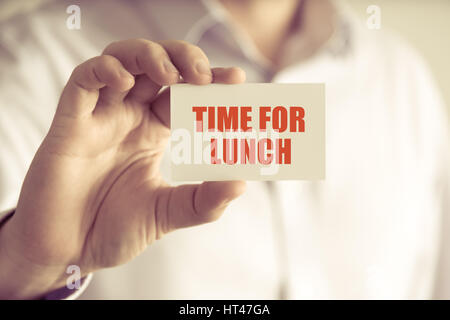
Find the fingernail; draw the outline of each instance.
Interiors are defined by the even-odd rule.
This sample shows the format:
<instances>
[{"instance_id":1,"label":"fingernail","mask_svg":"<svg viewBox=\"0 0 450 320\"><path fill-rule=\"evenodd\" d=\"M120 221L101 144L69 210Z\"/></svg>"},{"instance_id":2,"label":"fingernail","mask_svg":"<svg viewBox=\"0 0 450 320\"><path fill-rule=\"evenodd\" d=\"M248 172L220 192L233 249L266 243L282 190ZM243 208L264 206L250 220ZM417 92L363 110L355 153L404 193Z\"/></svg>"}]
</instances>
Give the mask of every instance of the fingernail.
<instances>
[{"instance_id":1,"label":"fingernail","mask_svg":"<svg viewBox=\"0 0 450 320\"><path fill-rule=\"evenodd\" d=\"M178 71L175 66L174 66L170 60L167 59L163 61L163 65L166 72L169 73L178 73Z\"/></svg>"},{"instance_id":2,"label":"fingernail","mask_svg":"<svg viewBox=\"0 0 450 320\"><path fill-rule=\"evenodd\" d=\"M207 64L204 60L200 60L195 64L195 68L198 73L210 76L212 76L212 73L209 64Z\"/></svg>"}]
</instances>

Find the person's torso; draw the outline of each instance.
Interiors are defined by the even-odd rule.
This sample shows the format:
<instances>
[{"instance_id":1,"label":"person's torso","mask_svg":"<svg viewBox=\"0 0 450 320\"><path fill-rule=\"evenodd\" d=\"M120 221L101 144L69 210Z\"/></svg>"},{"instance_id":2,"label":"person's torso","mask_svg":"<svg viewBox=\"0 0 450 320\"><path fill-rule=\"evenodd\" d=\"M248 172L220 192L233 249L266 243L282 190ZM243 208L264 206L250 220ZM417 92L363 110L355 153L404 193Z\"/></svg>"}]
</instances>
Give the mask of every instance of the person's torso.
<instances>
[{"instance_id":1,"label":"person's torso","mask_svg":"<svg viewBox=\"0 0 450 320\"><path fill-rule=\"evenodd\" d=\"M222 218L216 223L174 232L151 246L140 256L126 265L97 272L82 298L203 299L225 298L248 299L278 298L283 284L287 298L424 298L430 294L436 258L437 231L439 215L434 201L429 159L420 155L422 145L413 140L416 128L415 115L409 114L421 101L409 95L401 80L407 77L407 60L402 64L394 45L388 41L383 51L369 39L353 44L358 48L342 56L325 53L273 75L232 46L223 26L210 28L199 40L198 45L205 51L213 66L240 66L246 71L249 82L326 82L326 180L314 182L302 181L267 183L250 181L246 194L231 204ZM23 96L31 92L36 99L21 102L15 111L5 111L4 122L15 122L20 124L9 129L15 142L9 147L19 155L8 178L17 189L35 150L50 124L59 93L73 68L83 61L100 53L108 43L122 39L139 37L151 39L176 38L185 35L185 30L176 30L176 17L189 10L187 2L177 1L177 7L166 1L155 1L151 4L133 1L142 7L133 7L119 1L81 1L82 25L81 30L68 30L65 25L67 3L53 4L40 11L21 28L12 27L11 41L21 51L20 68L33 67L41 73L33 75L24 86ZM167 178L169 168L167 156L162 166L163 173ZM167 9L176 12L168 22ZM193 13L191 19L202 18ZM164 7L164 15L157 10ZM165 29L164 20L170 25Z\"/></svg>"}]
</instances>

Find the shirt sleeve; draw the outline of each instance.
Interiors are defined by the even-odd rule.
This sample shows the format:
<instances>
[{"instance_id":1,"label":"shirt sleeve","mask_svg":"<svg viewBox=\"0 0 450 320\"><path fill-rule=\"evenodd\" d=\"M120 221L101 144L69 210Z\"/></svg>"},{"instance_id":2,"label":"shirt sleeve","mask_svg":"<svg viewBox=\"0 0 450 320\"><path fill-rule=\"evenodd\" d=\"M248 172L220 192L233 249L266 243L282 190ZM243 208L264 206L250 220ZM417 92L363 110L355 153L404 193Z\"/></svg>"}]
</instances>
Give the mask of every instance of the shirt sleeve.
<instances>
[{"instance_id":1,"label":"shirt sleeve","mask_svg":"<svg viewBox=\"0 0 450 320\"><path fill-rule=\"evenodd\" d=\"M430 186L433 190L433 204L439 213L438 220L439 227L437 228L436 234L430 235L439 239L436 250L438 254L438 258L435 265L434 274L434 283L430 297L437 299L450 299L450 182L450 140L449 119L447 109L433 77L427 65L422 58L416 56L415 72L417 73L415 92L417 99L418 109L410 110L418 113L418 124L419 130L416 139L420 145L420 156L427 159L425 163L432 180Z\"/></svg>"},{"instance_id":2,"label":"shirt sleeve","mask_svg":"<svg viewBox=\"0 0 450 320\"><path fill-rule=\"evenodd\" d=\"M440 231L441 235L440 254L436 271L434 294L433 298L438 299L443 299L447 300L450 299L450 272L449 274L450 266L450 167L450 158L448 155L447 160L447 170L443 173L443 177L445 177L445 183L442 194L442 223Z\"/></svg>"},{"instance_id":3,"label":"shirt sleeve","mask_svg":"<svg viewBox=\"0 0 450 320\"><path fill-rule=\"evenodd\" d=\"M86 289L91 281L93 274L91 273L85 277L81 279L81 283L79 288L77 289L70 289L66 287L61 288L49 293L42 298L45 300L74 300L78 298Z\"/></svg>"}]
</instances>

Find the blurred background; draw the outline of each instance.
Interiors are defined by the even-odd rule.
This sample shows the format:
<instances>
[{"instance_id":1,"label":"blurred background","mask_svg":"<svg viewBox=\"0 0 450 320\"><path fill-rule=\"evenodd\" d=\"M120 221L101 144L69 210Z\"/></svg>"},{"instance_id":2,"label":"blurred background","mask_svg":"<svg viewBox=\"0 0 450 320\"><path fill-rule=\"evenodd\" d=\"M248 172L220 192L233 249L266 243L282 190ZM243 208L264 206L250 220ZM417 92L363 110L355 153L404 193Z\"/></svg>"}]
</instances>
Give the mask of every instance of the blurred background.
<instances>
[{"instance_id":1,"label":"blurred background","mask_svg":"<svg viewBox=\"0 0 450 320\"><path fill-rule=\"evenodd\" d=\"M377 0L338 0L344 2L351 6L359 17L365 22L370 15L366 11L369 6L376 5L380 7L381 11L381 29L387 28L400 34L411 44L416 48L427 61L440 88L446 104L449 118L450 118L450 9L450 0ZM32 10L38 6L54 0L0 0L0 22L14 15Z\"/></svg>"},{"instance_id":2,"label":"blurred background","mask_svg":"<svg viewBox=\"0 0 450 320\"><path fill-rule=\"evenodd\" d=\"M416 48L427 61L440 88L446 104L449 117L450 119L450 6L450 0L430 0L426 1L418 0L343 0L353 7L355 11L361 18L366 20L369 15L366 12L367 7L371 5L378 5L381 10L381 29L388 28L402 35L411 44Z\"/></svg>"}]
</instances>

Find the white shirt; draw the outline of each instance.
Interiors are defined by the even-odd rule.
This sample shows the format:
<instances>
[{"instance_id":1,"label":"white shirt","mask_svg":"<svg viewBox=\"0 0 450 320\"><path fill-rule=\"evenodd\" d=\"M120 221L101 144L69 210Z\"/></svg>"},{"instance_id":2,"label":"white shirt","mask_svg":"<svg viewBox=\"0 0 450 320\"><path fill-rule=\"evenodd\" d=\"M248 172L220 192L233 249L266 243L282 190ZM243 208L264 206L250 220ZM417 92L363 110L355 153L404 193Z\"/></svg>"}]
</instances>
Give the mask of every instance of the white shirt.
<instances>
[{"instance_id":1,"label":"white shirt","mask_svg":"<svg viewBox=\"0 0 450 320\"><path fill-rule=\"evenodd\" d=\"M339 298L380 298L385 299L450 297L450 278L445 278L448 260L447 249L450 245L441 229L450 227L444 214L448 214L449 143L445 111L426 66L418 55L395 36L379 31L370 31L345 8L339 9L340 22L335 36L312 58L292 64L274 75L249 40L233 31L218 5L191 1L160 0L146 1L79 1L82 17L81 30L67 30L67 3L53 2L33 13L6 21L0 28L0 210L15 207L24 176L33 156L49 127L61 90L75 66L100 53L110 42L128 38L169 39L184 39L200 46L207 54L213 66L240 66L246 71L248 82L326 82L326 180L318 182L300 181L268 183L250 181L246 194L231 204L219 222L174 232L153 244L141 255L126 265L97 272L83 294L82 298L149 299L269 299L283 297L292 299ZM163 175L168 176L168 157L162 166Z\"/></svg>"}]
</instances>

